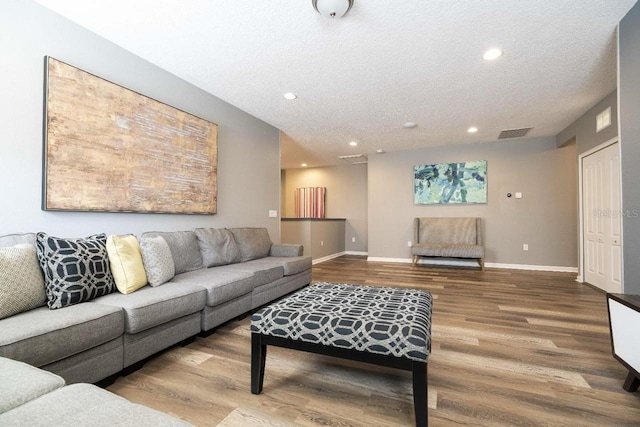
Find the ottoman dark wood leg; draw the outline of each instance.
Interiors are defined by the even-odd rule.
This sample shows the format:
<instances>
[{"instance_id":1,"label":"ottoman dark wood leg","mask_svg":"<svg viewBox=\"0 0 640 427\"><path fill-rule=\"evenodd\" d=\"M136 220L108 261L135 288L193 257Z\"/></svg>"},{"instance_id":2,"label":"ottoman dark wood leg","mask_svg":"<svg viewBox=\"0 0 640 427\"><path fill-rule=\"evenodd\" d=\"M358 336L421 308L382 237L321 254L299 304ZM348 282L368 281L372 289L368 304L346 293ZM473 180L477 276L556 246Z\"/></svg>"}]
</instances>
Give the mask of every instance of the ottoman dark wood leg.
<instances>
[{"instance_id":1,"label":"ottoman dark wood leg","mask_svg":"<svg viewBox=\"0 0 640 427\"><path fill-rule=\"evenodd\" d=\"M414 361L412 364L413 382L413 390L414 406L416 422L416 427L426 427L428 423L427 394L428 390L427 379L427 363Z\"/></svg>"},{"instance_id":2,"label":"ottoman dark wood leg","mask_svg":"<svg viewBox=\"0 0 640 427\"><path fill-rule=\"evenodd\" d=\"M251 369L251 390L252 394L260 394L263 388L263 383L264 377L267 347L262 341L262 335L258 333L252 333Z\"/></svg>"},{"instance_id":3,"label":"ottoman dark wood leg","mask_svg":"<svg viewBox=\"0 0 640 427\"><path fill-rule=\"evenodd\" d=\"M628 392L636 392L640 386L640 379L636 376L634 372L630 371L627 376L623 386L623 389Z\"/></svg>"}]
</instances>

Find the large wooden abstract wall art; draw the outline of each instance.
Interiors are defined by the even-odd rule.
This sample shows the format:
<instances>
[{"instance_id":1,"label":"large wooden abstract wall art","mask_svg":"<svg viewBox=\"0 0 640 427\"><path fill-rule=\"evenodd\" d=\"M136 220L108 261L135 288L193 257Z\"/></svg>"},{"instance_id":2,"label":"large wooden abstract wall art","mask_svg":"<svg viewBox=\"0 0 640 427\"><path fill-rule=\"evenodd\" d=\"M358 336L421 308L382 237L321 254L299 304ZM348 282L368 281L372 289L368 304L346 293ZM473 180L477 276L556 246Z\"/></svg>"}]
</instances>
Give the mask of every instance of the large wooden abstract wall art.
<instances>
[{"instance_id":1,"label":"large wooden abstract wall art","mask_svg":"<svg viewBox=\"0 0 640 427\"><path fill-rule=\"evenodd\" d=\"M152 99L52 58L46 57L43 210L177 213L186 214L215 214L217 209L217 125Z\"/></svg>"}]
</instances>

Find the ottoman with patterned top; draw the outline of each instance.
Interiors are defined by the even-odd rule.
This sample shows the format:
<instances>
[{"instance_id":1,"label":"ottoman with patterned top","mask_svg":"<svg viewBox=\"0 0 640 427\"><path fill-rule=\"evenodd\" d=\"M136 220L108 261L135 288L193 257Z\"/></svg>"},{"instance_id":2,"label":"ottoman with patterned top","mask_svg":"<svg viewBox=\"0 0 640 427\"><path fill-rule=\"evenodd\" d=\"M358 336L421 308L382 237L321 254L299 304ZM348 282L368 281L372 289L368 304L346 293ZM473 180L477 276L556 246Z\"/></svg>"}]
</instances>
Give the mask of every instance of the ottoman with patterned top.
<instances>
[{"instance_id":1,"label":"ottoman with patterned top","mask_svg":"<svg viewBox=\"0 0 640 427\"><path fill-rule=\"evenodd\" d=\"M258 395L262 390L266 357L266 345L273 345L413 371L413 392L416 422L417 426L427 426L427 361L430 351L431 310L432 301L430 292L409 289L341 284L324 282L314 284L262 309L251 316L252 356L251 392Z\"/></svg>"}]
</instances>

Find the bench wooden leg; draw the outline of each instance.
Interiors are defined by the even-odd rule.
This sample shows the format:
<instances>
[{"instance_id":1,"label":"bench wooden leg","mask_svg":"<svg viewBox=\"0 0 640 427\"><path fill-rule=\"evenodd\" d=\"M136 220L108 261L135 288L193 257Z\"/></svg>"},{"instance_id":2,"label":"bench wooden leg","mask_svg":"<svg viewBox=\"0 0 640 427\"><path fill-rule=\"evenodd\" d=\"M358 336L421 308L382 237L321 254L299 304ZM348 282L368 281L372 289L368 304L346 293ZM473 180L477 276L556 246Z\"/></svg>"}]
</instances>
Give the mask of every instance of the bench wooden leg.
<instances>
[{"instance_id":1,"label":"bench wooden leg","mask_svg":"<svg viewBox=\"0 0 640 427\"><path fill-rule=\"evenodd\" d=\"M413 362L412 372L413 376L413 389L414 407L416 423L416 427L426 427L428 423L427 394L428 396L427 373L427 363L423 362Z\"/></svg>"},{"instance_id":2,"label":"bench wooden leg","mask_svg":"<svg viewBox=\"0 0 640 427\"><path fill-rule=\"evenodd\" d=\"M481 271L485 271L484 258L480 258L482 259L479 259L479 262L481 267Z\"/></svg>"},{"instance_id":3,"label":"bench wooden leg","mask_svg":"<svg viewBox=\"0 0 640 427\"><path fill-rule=\"evenodd\" d=\"M267 349L267 346L262 343L262 335L258 333L252 333L251 363L251 394L260 394L263 388L264 375Z\"/></svg>"},{"instance_id":4,"label":"bench wooden leg","mask_svg":"<svg viewBox=\"0 0 640 427\"><path fill-rule=\"evenodd\" d=\"M418 256L414 255L413 256L413 261L412 259L413 263L412 261L413 266L415 266L418 260Z\"/></svg>"}]
</instances>

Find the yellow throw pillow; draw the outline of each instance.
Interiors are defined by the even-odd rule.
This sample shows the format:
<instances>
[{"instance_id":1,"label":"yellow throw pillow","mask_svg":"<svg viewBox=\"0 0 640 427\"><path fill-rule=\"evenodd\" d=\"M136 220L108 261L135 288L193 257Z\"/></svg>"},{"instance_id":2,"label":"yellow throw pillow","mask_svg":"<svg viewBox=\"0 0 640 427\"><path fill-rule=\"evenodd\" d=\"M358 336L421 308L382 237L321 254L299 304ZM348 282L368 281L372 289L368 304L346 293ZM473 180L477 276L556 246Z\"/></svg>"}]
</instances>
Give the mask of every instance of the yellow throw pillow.
<instances>
[{"instance_id":1,"label":"yellow throw pillow","mask_svg":"<svg viewBox=\"0 0 640 427\"><path fill-rule=\"evenodd\" d=\"M110 267L116 286L121 293L125 294L129 294L142 287L147 284L147 279L141 255L139 243L136 237L132 235L123 236L111 235L107 240L107 251L110 263Z\"/></svg>"}]
</instances>

